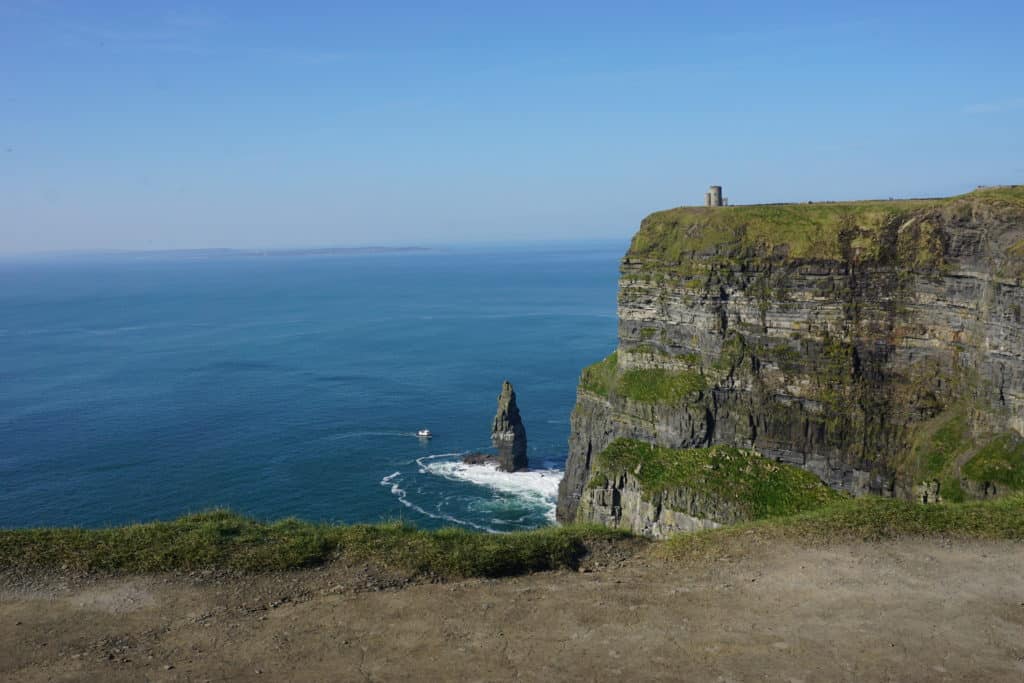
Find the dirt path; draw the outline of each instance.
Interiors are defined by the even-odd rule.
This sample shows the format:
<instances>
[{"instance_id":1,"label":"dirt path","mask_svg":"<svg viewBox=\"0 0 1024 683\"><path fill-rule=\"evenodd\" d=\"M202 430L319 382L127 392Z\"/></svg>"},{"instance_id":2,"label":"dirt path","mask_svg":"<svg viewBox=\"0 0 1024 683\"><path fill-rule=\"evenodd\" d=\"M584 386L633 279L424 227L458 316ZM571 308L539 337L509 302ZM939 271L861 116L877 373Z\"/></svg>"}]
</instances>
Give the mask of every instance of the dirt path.
<instances>
[{"instance_id":1,"label":"dirt path","mask_svg":"<svg viewBox=\"0 0 1024 683\"><path fill-rule=\"evenodd\" d=\"M588 573L551 573L511 579L400 586L402 580L355 567L330 566L320 570L254 578L157 576L91 580L5 575L0 590L0 679L21 681L384 680L574 680L805 680L925 680L1024 681L1024 543L914 541L808 550L786 545L754 548L717 563L668 564L641 555Z\"/></svg>"}]
</instances>

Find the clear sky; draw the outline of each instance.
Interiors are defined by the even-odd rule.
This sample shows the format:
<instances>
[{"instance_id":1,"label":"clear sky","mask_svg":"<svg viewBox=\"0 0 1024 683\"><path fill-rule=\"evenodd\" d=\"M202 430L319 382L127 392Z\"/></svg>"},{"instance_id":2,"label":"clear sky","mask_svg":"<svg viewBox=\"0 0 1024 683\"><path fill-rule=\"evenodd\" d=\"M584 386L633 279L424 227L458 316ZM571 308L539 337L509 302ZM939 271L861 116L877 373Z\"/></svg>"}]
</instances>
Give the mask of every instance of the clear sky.
<instances>
[{"instance_id":1,"label":"clear sky","mask_svg":"<svg viewBox=\"0 0 1024 683\"><path fill-rule=\"evenodd\" d=\"M634 2L296 3L76 2L0 0L0 253L47 250L368 245L628 236L649 211L701 201L708 184L722 184L733 203L953 194L980 184L1024 183L1024 2Z\"/></svg>"}]
</instances>

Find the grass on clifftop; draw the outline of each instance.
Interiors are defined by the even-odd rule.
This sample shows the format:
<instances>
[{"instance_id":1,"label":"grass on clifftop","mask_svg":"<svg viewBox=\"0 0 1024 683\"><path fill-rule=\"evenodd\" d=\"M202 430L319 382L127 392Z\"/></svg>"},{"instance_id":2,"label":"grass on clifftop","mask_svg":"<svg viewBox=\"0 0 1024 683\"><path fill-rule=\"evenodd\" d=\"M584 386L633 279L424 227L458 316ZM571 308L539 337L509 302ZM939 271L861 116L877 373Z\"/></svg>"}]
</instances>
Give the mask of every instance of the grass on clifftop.
<instances>
[{"instance_id":1,"label":"grass on clifftop","mask_svg":"<svg viewBox=\"0 0 1024 683\"><path fill-rule=\"evenodd\" d=\"M629 257L651 257L661 262L678 263L691 253L708 253L718 250L767 254L777 247L784 247L791 258L841 258L841 233L848 231L853 248L871 254L879 247L879 237L909 218L915 211L943 207L957 201L978 202L1024 210L1024 185L980 189L957 197L936 199L749 205L710 208L702 207L680 207L651 214L643 222L630 247ZM929 238L926 230L918 249L929 247Z\"/></svg>"},{"instance_id":2,"label":"grass on clifftop","mask_svg":"<svg viewBox=\"0 0 1024 683\"><path fill-rule=\"evenodd\" d=\"M456 577L488 576L495 577L575 566L586 553L588 542L624 537L625 533L597 526L552 527L508 534L482 534L454 528L428 532L400 522L374 525L339 526L310 523L292 519L266 524L225 510L214 510L169 521L102 529L54 528L0 530L0 567L48 568L131 573L225 569L253 572L293 569L314 566L335 558L374 562L387 568L409 571L414 574Z\"/></svg>"},{"instance_id":3,"label":"grass on clifftop","mask_svg":"<svg viewBox=\"0 0 1024 683\"><path fill-rule=\"evenodd\" d=\"M991 501L945 504L923 504L871 496L841 501L820 509L786 517L780 517L740 524L715 530L677 535L656 546L656 553L667 558L709 557L729 554L737 547L748 547L751 542L771 543L784 540L812 546L848 542L870 542L901 539L938 537L959 539L1024 540L1024 493Z\"/></svg>"},{"instance_id":4,"label":"grass on clifftop","mask_svg":"<svg viewBox=\"0 0 1024 683\"><path fill-rule=\"evenodd\" d=\"M639 368L624 370L617 366L617 353L614 352L605 359L584 369L581 374L580 384L584 389L604 397L619 396L640 402L677 404L688 396L708 388L706 378L698 372L669 370L657 368Z\"/></svg>"},{"instance_id":5,"label":"grass on clifftop","mask_svg":"<svg viewBox=\"0 0 1024 683\"><path fill-rule=\"evenodd\" d=\"M617 439L596 457L594 467L597 484L628 472L639 480L645 497L675 489L685 489L694 493L713 497L738 509L746 518L753 519L792 514L821 507L841 499L840 495L825 485L813 474L797 467L776 462L763 457L754 452L721 445L706 448L684 449L670 449L635 440Z\"/></svg>"},{"instance_id":6,"label":"grass on clifftop","mask_svg":"<svg viewBox=\"0 0 1024 683\"><path fill-rule=\"evenodd\" d=\"M456 530L423 531L402 523L329 527L290 519L267 525L222 509L170 521L97 530L69 529L34 529L0 530L0 568L138 573L222 569L256 572L296 569L316 565L337 558L369 562L414 574L453 577L496 577L577 566L589 543L628 539L625 532L594 526L551 527L534 531L495 535ZM654 545L656 554L676 559L722 556L755 542L791 541L807 545L826 545L834 542L873 541L914 537L934 537L1024 540L1024 493L992 501L957 504L925 505L872 497L841 501L814 511L677 536Z\"/></svg>"}]
</instances>

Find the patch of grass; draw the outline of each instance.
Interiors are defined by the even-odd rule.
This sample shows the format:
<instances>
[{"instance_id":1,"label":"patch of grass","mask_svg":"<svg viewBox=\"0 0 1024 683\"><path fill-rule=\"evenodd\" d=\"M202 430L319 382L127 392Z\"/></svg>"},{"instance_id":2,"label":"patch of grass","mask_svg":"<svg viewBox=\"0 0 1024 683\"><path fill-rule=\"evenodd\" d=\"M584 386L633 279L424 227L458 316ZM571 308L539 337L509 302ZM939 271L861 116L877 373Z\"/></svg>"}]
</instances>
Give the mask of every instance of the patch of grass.
<instances>
[{"instance_id":1,"label":"patch of grass","mask_svg":"<svg viewBox=\"0 0 1024 683\"><path fill-rule=\"evenodd\" d=\"M840 495L825 485L813 474L797 467L775 462L750 451L720 445L707 448L685 449L670 449L635 440L617 439L596 457L594 475L614 479L625 473L630 473L639 480L645 498L675 489L685 489L697 494L710 496L737 509L747 520L779 515L786 515L819 507L839 499Z\"/></svg>"},{"instance_id":2,"label":"patch of grass","mask_svg":"<svg viewBox=\"0 0 1024 683\"><path fill-rule=\"evenodd\" d=\"M367 561L417 574L457 577L510 575L575 566L593 541L625 537L625 533L597 526L550 527L532 531L503 534L485 534L456 529L424 531L404 523L341 526L309 523L294 519L265 523L224 510L215 510L168 521L103 529L47 528L0 530L0 565L127 573L224 569L252 572L286 570L312 566L337 558Z\"/></svg>"},{"instance_id":3,"label":"patch of grass","mask_svg":"<svg viewBox=\"0 0 1024 683\"><path fill-rule=\"evenodd\" d=\"M915 449L915 456L917 460L918 480L926 480L940 478L947 473L955 458L971 446L969 424L966 416L963 412L955 411L950 413L946 421L928 438L919 443Z\"/></svg>"},{"instance_id":4,"label":"patch of grass","mask_svg":"<svg viewBox=\"0 0 1024 683\"><path fill-rule=\"evenodd\" d=\"M993 482L1015 490L1024 490L1024 439L1011 432L996 437L975 454L973 458L964 465L963 472L969 478L978 482Z\"/></svg>"},{"instance_id":5,"label":"patch of grass","mask_svg":"<svg viewBox=\"0 0 1024 683\"><path fill-rule=\"evenodd\" d=\"M651 403L677 403L686 397L707 388L707 381L701 373L690 371L676 371L654 368L656 369L631 369L620 374L616 388L619 394L636 401Z\"/></svg>"},{"instance_id":6,"label":"patch of grass","mask_svg":"<svg viewBox=\"0 0 1024 683\"><path fill-rule=\"evenodd\" d=\"M948 502L962 502L967 496L961 481L961 476L978 483L992 482L1012 490L1024 491L1024 439L1011 432L976 439L972 433L965 410L961 406L937 418L940 426L918 440L913 450L913 464L916 481L939 480L941 497ZM959 469L956 464L963 461L970 457Z\"/></svg>"},{"instance_id":7,"label":"patch of grass","mask_svg":"<svg viewBox=\"0 0 1024 683\"><path fill-rule=\"evenodd\" d=\"M939 481L939 494L944 502L963 502L968 496L961 483L957 460L975 446L972 436L966 410L963 406L957 406L933 419L931 426L925 424L909 454L907 472L916 483L931 481Z\"/></svg>"},{"instance_id":8,"label":"patch of grass","mask_svg":"<svg viewBox=\"0 0 1024 683\"><path fill-rule=\"evenodd\" d=\"M915 537L944 537L970 539L993 539L1024 540L1024 495L1016 495L992 501L939 505L928 505L870 496L842 501L817 510L787 517L779 517L713 530L675 536L654 547L657 554L678 559L728 554L734 544L757 542L768 543L786 540L808 545L827 545L838 542L875 541Z\"/></svg>"},{"instance_id":9,"label":"patch of grass","mask_svg":"<svg viewBox=\"0 0 1024 683\"><path fill-rule=\"evenodd\" d=\"M580 380L580 386L586 390L604 397L609 397L616 381L617 367L617 352L614 352L601 361L583 369Z\"/></svg>"},{"instance_id":10,"label":"patch of grass","mask_svg":"<svg viewBox=\"0 0 1024 683\"><path fill-rule=\"evenodd\" d=\"M661 369L639 369L621 370L617 363L617 353L613 353L605 359L584 369L581 374L580 385L583 389L604 397L619 396L642 402L655 403L676 403L694 393L708 388L704 376L694 371L680 371Z\"/></svg>"}]
</instances>

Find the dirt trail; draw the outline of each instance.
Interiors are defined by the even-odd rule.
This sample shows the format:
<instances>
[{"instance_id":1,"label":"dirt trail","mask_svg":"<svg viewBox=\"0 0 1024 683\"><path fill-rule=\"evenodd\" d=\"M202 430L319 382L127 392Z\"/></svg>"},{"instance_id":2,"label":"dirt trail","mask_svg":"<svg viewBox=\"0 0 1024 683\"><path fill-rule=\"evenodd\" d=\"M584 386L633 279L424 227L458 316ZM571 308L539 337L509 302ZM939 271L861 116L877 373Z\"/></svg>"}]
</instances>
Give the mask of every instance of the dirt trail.
<instances>
[{"instance_id":1,"label":"dirt trail","mask_svg":"<svg viewBox=\"0 0 1024 683\"><path fill-rule=\"evenodd\" d=\"M114 681L293 680L297 681L460 680L492 681L749 680L811 681L918 680L1024 681L1024 543L912 541L900 543L842 545L826 549L804 549L789 545L761 546L719 562L666 563L640 555L588 573L557 572L502 580L470 580L444 584L412 584L362 568L333 565L318 570L252 578L157 576L81 580L57 576L0 575L0 679L23 681L103 680Z\"/></svg>"}]
</instances>

